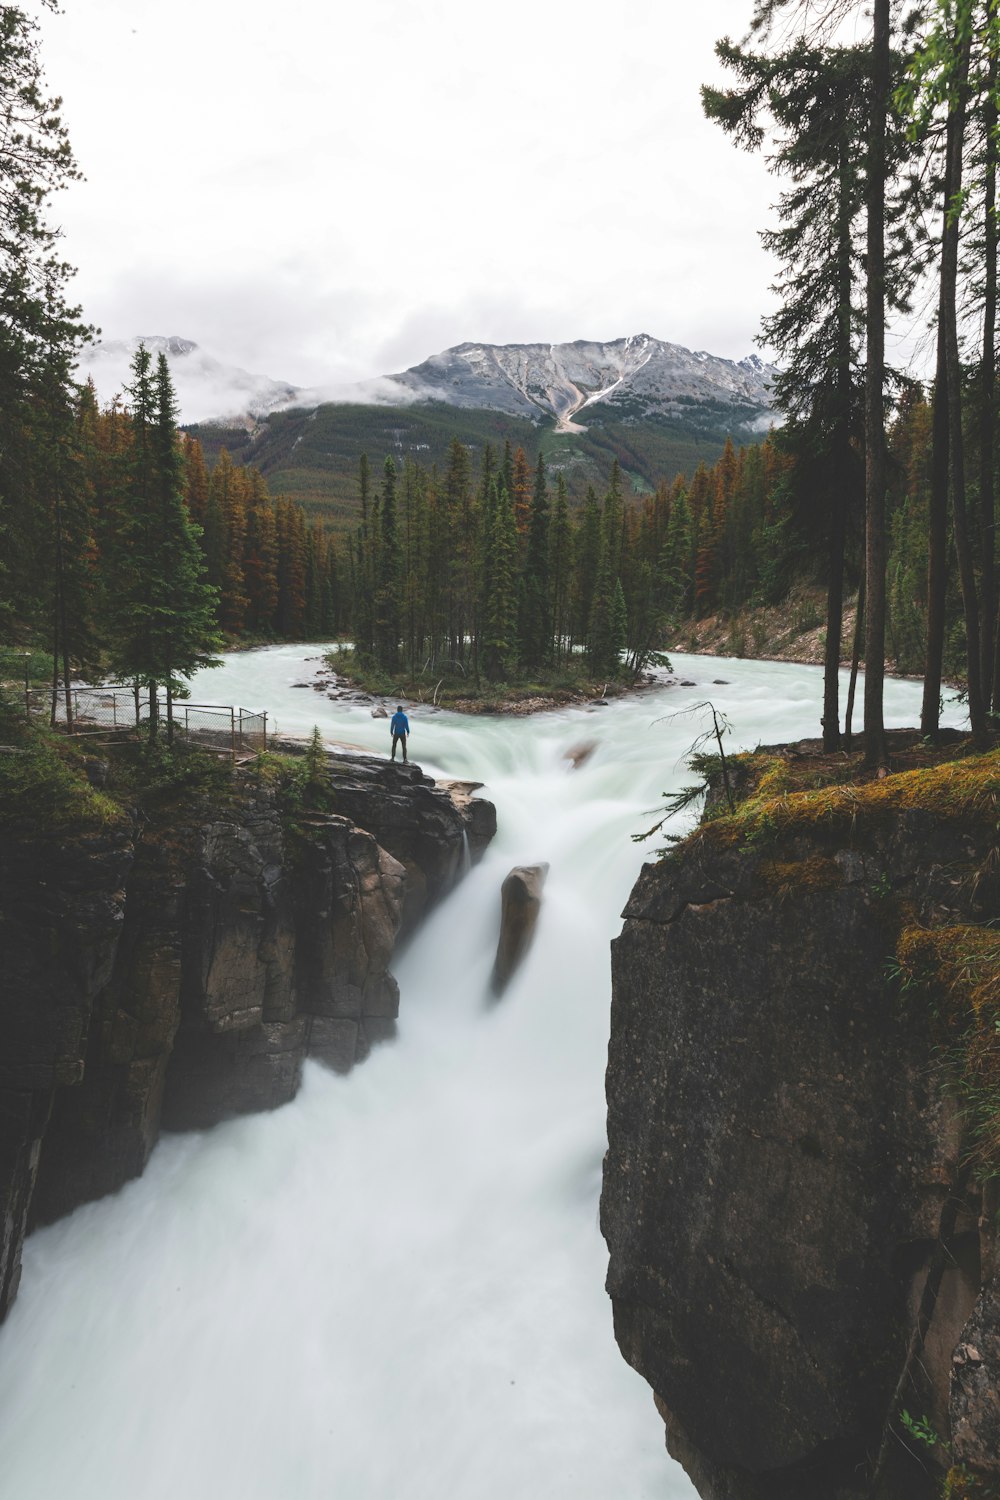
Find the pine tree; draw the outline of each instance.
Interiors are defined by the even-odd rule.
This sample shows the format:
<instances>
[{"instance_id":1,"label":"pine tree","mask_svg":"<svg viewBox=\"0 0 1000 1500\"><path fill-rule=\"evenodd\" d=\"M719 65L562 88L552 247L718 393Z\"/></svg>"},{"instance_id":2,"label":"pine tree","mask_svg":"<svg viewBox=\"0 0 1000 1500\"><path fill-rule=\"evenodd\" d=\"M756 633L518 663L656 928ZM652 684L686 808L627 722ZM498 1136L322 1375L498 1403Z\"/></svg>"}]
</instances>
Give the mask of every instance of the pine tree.
<instances>
[{"instance_id":1,"label":"pine tree","mask_svg":"<svg viewBox=\"0 0 1000 1500\"><path fill-rule=\"evenodd\" d=\"M552 626L552 653L556 664L560 663L571 646L572 627L571 612L571 590L574 567L573 547L574 543L573 530L569 514L565 477L560 473L557 478L556 499L550 531L549 568Z\"/></svg>"},{"instance_id":2,"label":"pine tree","mask_svg":"<svg viewBox=\"0 0 1000 1500\"><path fill-rule=\"evenodd\" d=\"M485 574L486 578L483 610L482 666L488 681L501 681L517 653L516 633L517 613L516 588L517 535L512 507L506 491L494 481L491 485L491 531L487 546Z\"/></svg>"},{"instance_id":3,"label":"pine tree","mask_svg":"<svg viewBox=\"0 0 1000 1500\"><path fill-rule=\"evenodd\" d=\"M511 493L516 527L523 552L528 534L532 502L532 479L530 467L523 447L519 446L513 456Z\"/></svg>"},{"instance_id":4,"label":"pine tree","mask_svg":"<svg viewBox=\"0 0 1000 1500\"><path fill-rule=\"evenodd\" d=\"M72 369L78 349L95 331L82 323L79 309L68 304L66 294L72 271L57 255L59 235L45 219L50 195L80 177L60 114L61 100L47 97L39 54L39 26L19 4L0 6L0 97L4 119L0 153L0 555L0 626L18 632L51 621L51 588L46 564L53 558L51 525L56 494L65 482L44 469L63 444L54 435L53 418L58 408L60 425L67 423L72 402Z\"/></svg>"},{"instance_id":5,"label":"pine tree","mask_svg":"<svg viewBox=\"0 0 1000 1500\"><path fill-rule=\"evenodd\" d=\"M585 642L588 636L593 608L595 587L601 560L601 513L593 488L589 485L576 538L575 600L576 604L574 635L577 642Z\"/></svg>"},{"instance_id":6,"label":"pine tree","mask_svg":"<svg viewBox=\"0 0 1000 1500\"><path fill-rule=\"evenodd\" d=\"M114 585L109 591L113 665L120 675L143 682L149 689L151 739L158 732L158 684L166 688L168 738L173 736L173 699L184 680L211 662L221 643L215 624L216 593L204 578L204 563L195 527L189 518L183 496L183 466L176 430L176 405L165 355L159 355L155 377L151 373L151 355L140 345L132 364L132 453L129 479L116 546L109 558Z\"/></svg>"},{"instance_id":7,"label":"pine tree","mask_svg":"<svg viewBox=\"0 0 1000 1500\"><path fill-rule=\"evenodd\" d=\"M203 449L200 441L185 433L182 440L183 445L185 484L185 497L191 519L201 527L205 527L209 489L209 478L205 464Z\"/></svg>"},{"instance_id":8,"label":"pine tree","mask_svg":"<svg viewBox=\"0 0 1000 1500\"><path fill-rule=\"evenodd\" d=\"M247 486L244 471L234 464L227 450L223 447L210 477L208 506L206 516L206 539L209 549L209 578L219 588L221 625L228 632L237 636L245 626L248 600L244 585L243 567L247 527Z\"/></svg>"},{"instance_id":9,"label":"pine tree","mask_svg":"<svg viewBox=\"0 0 1000 1500\"><path fill-rule=\"evenodd\" d=\"M468 451L458 438L452 438L443 487L440 532L446 540L448 565L444 583L446 626L450 659L464 665L468 662L471 643L475 635L476 558L476 507L472 489L470 458Z\"/></svg>"},{"instance_id":10,"label":"pine tree","mask_svg":"<svg viewBox=\"0 0 1000 1500\"><path fill-rule=\"evenodd\" d=\"M198 531L189 518L183 494L183 465L176 427L177 407L166 357L159 353L155 379L154 422L152 436L153 487L158 509L157 528L159 534L158 567L151 581L152 603L156 611L153 630L157 661L157 674L166 691L168 741L173 739L173 700L184 679L189 679L199 669L217 664L214 655L223 644L215 623L217 596L205 577L204 559L198 544Z\"/></svg>"},{"instance_id":11,"label":"pine tree","mask_svg":"<svg viewBox=\"0 0 1000 1500\"><path fill-rule=\"evenodd\" d=\"M69 376L64 351L54 348L49 361L42 370L35 433L35 508L45 528L38 539L40 559L45 561L48 580L47 621L53 656L52 718L55 722L58 667L61 661L67 723L72 723L71 660L82 661L93 646L92 611L94 547L88 488L81 464L77 418L68 399Z\"/></svg>"},{"instance_id":12,"label":"pine tree","mask_svg":"<svg viewBox=\"0 0 1000 1500\"><path fill-rule=\"evenodd\" d=\"M613 669L613 675L617 673L620 666L622 654L626 648L628 636L628 618L625 597L621 579L616 577L611 603L609 638L609 654Z\"/></svg>"},{"instance_id":13,"label":"pine tree","mask_svg":"<svg viewBox=\"0 0 1000 1500\"><path fill-rule=\"evenodd\" d=\"M248 485L249 491L243 573L244 587L248 602L247 625L252 631L267 633L273 631L278 600L278 552L276 523L273 504L262 476L258 470L250 469Z\"/></svg>"},{"instance_id":14,"label":"pine tree","mask_svg":"<svg viewBox=\"0 0 1000 1500\"><path fill-rule=\"evenodd\" d=\"M685 489L681 486L672 492L668 524L658 563L658 583L663 617L669 621L675 621L683 616L689 604L690 592L690 580L688 570L692 547L692 522Z\"/></svg>"},{"instance_id":15,"label":"pine tree","mask_svg":"<svg viewBox=\"0 0 1000 1500\"><path fill-rule=\"evenodd\" d=\"M278 555L277 564L278 599L276 613L277 632L286 639L301 639L305 634L306 604L306 543L303 511L286 498L280 496L275 503L275 518Z\"/></svg>"},{"instance_id":16,"label":"pine tree","mask_svg":"<svg viewBox=\"0 0 1000 1500\"><path fill-rule=\"evenodd\" d=\"M551 610L549 580L549 507L547 481L544 460L540 453L537 462L534 486L527 523L523 589L519 628L519 653L521 664L528 669L538 668L547 660L551 645ZM517 452L523 457L523 449Z\"/></svg>"},{"instance_id":17,"label":"pine tree","mask_svg":"<svg viewBox=\"0 0 1000 1500\"><path fill-rule=\"evenodd\" d=\"M359 465L359 498L360 520L356 537L355 550L356 565L353 595L353 629L355 646L360 655L371 655L374 649L374 621L375 559L370 517L371 482L369 461L366 453L362 453Z\"/></svg>"},{"instance_id":18,"label":"pine tree","mask_svg":"<svg viewBox=\"0 0 1000 1500\"><path fill-rule=\"evenodd\" d=\"M401 615L402 561L397 511L395 462L388 455L384 464L380 512L381 528L381 546L378 558L374 602L374 618L376 657L380 665L394 671L398 665L401 630Z\"/></svg>"}]
</instances>

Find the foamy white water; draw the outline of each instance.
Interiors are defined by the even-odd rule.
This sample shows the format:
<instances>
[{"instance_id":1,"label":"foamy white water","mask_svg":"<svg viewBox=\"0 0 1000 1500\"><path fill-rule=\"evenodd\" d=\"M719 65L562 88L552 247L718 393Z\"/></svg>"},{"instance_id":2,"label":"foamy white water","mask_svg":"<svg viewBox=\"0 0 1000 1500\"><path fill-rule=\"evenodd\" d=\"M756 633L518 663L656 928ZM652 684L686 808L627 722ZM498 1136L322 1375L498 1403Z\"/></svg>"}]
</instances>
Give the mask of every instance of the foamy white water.
<instances>
[{"instance_id":1,"label":"foamy white water","mask_svg":"<svg viewBox=\"0 0 1000 1500\"><path fill-rule=\"evenodd\" d=\"M681 759L704 721L656 719L709 696L733 721L732 749L818 733L822 676L816 668L676 656L675 666L699 686L668 689L601 709L567 711L519 721L412 712L411 756L431 773L477 778L498 808L499 833L484 860L422 930L395 968L402 990L400 1035L345 1080L309 1064L300 1096L282 1110L161 1142L143 1179L29 1240L20 1295L0 1337L0 1492L20 1500L553 1500L679 1500L695 1492L664 1451L662 1428L646 1384L626 1366L614 1344L597 1212L605 1117L603 1089L610 993L608 944L646 850L628 837L650 825L661 792L689 780ZM196 683L193 698L268 709L283 734L306 735L317 721L324 735L385 752L388 724L292 685L315 669L318 649L295 646L235 655ZM536 945L500 1006L485 1006L503 877L515 862L551 861ZM887 681L887 722L914 723L919 713L919 685ZM597 748L580 770L568 770L564 752L589 739Z\"/></svg>"}]
</instances>

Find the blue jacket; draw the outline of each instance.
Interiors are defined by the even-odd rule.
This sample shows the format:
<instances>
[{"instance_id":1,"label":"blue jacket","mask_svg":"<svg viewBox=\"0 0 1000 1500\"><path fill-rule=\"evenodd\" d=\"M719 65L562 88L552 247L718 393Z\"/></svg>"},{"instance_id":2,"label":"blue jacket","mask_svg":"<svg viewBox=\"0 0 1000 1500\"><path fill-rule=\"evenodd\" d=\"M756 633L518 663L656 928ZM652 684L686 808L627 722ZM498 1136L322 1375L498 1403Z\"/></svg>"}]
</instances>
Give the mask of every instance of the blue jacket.
<instances>
[{"instance_id":1,"label":"blue jacket","mask_svg":"<svg viewBox=\"0 0 1000 1500\"><path fill-rule=\"evenodd\" d=\"M393 735L408 734L410 731L408 720L405 714L400 712L393 713L390 723L390 728Z\"/></svg>"}]
</instances>

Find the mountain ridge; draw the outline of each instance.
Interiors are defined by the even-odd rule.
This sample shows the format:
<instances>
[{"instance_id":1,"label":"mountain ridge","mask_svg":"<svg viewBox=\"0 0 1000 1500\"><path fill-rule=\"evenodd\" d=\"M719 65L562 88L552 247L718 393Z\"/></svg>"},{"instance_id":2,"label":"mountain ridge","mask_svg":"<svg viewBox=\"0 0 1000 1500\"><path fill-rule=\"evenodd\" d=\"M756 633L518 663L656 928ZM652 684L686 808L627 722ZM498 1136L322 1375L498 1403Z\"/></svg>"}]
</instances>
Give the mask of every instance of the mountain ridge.
<instances>
[{"instance_id":1,"label":"mountain ridge","mask_svg":"<svg viewBox=\"0 0 1000 1500\"><path fill-rule=\"evenodd\" d=\"M682 408L708 400L733 406L738 425L755 432L770 424L770 387L778 370L752 355L738 362L639 333L604 342L582 339L566 343L515 343L502 345L467 341L430 356L419 365L384 378L416 400L439 400L458 407L495 409L541 421L554 416L559 432L586 430L576 416L600 403L625 420L678 415Z\"/></svg>"},{"instance_id":2,"label":"mountain ridge","mask_svg":"<svg viewBox=\"0 0 1000 1500\"><path fill-rule=\"evenodd\" d=\"M737 362L640 333L604 342L592 340L497 344L469 340L448 348L403 371L340 388L305 388L221 362L193 341L177 336L156 335L100 341L82 352L79 373L92 377L102 400L118 398L127 387L130 362L141 342L154 354L166 353L176 387L183 423L227 425L264 420L273 412L298 408L312 410L331 403L393 407L436 402L464 410L492 410L542 423L554 420L557 431L572 434L587 430L581 414L592 416L597 405L625 422L688 416L700 405L730 407L735 427L750 432L764 430L771 422L770 387L777 370L753 354Z\"/></svg>"}]
</instances>

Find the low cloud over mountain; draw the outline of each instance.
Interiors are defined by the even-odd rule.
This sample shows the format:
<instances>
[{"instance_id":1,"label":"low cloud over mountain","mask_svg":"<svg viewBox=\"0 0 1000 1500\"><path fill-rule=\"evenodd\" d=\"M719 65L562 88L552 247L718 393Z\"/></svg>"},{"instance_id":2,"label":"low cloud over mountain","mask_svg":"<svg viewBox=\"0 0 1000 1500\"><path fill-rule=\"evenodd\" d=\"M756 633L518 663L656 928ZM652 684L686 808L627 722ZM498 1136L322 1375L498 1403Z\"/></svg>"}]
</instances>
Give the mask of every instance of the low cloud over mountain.
<instances>
[{"instance_id":1,"label":"low cloud over mountain","mask_svg":"<svg viewBox=\"0 0 1000 1500\"><path fill-rule=\"evenodd\" d=\"M604 343L583 340L561 344L460 344L400 373L346 387L306 389L222 363L185 338L156 336L95 343L81 357L79 376L93 378L100 400L128 399L129 363L141 341L155 354L165 353L171 368L183 422L255 422L275 411L292 407L312 408L330 402L394 406L436 401L462 408L495 410L541 422L553 421L565 432L584 430L597 405L619 421L688 416L699 407L732 408L731 425L750 431L765 429L771 422L770 386L777 371L754 355L736 362L639 334Z\"/></svg>"}]
</instances>

